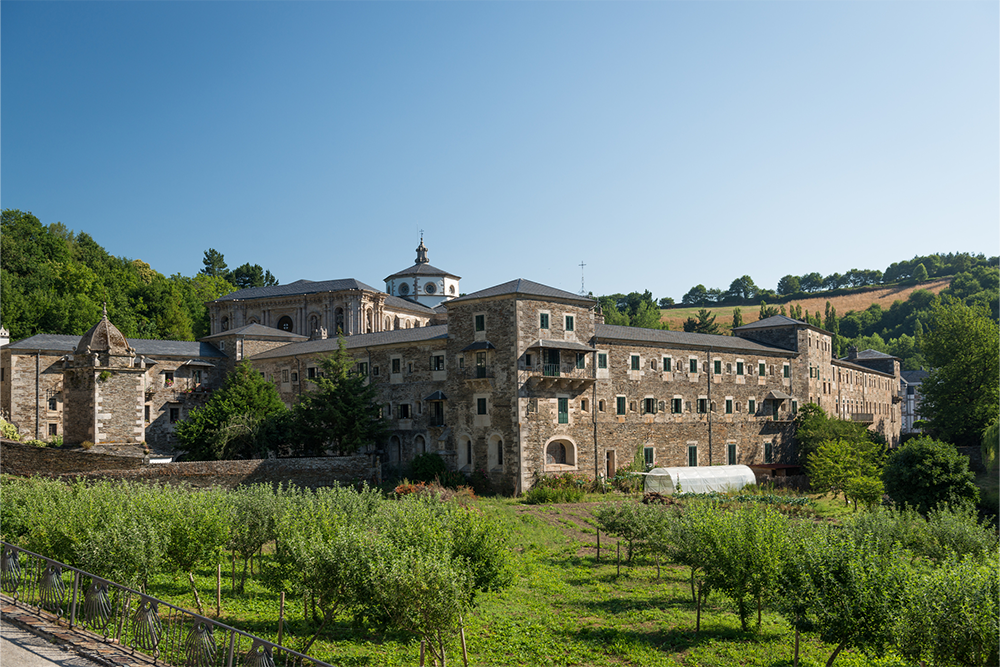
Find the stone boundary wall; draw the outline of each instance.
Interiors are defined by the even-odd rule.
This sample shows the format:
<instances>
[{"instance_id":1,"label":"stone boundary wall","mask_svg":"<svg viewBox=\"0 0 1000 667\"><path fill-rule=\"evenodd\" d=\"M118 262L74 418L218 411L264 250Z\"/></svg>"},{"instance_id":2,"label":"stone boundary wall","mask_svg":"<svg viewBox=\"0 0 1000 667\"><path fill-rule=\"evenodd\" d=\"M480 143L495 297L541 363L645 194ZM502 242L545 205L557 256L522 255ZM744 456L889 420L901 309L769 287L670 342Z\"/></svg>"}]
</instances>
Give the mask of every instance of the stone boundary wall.
<instances>
[{"instance_id":1,"label":"stone boundary wall","mask_svg":"<svg viewBox=\"0 0 1000 667\"><path fill-rule=\"evenodd\" d=\"M230 489L244 484L261 483L273 484L290 483L313 489L338 483L345 484L360 481L381 484L381 464L376 456L360 455L345 457L329 457L170 463L166 464L147 464L141 458L40 448L3 440L0 449L0 470L5 474L24 476L36 475L56 478L109 479L139 481L158 484L187 485L196 488L220 487Z\"/></svg>"},{"instance_id":2,"label":"stone boundary wall","mask_svg":"<svg viewBox=\"0 0 1000 667\"><path fill-rule=\"evenodd\" d=\"M134 470L142 467L143 461L142 457L107 454L39 447L9 440L0 440L0 473L22 476L41 475L55 475L129 469Z\"/></svg>"}]
</instances>

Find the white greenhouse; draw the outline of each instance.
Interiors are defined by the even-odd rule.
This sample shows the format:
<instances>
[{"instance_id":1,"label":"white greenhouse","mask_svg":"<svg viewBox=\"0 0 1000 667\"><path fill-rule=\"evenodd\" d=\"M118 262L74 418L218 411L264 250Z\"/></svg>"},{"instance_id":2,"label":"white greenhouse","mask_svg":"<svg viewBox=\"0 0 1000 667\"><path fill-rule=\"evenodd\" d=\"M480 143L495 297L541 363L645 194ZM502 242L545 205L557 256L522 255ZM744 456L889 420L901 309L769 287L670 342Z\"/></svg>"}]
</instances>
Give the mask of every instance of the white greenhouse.
<instances>
[{"instance_id":1,"label":"white greenhouse","mask_svg":"<svg viewBox=\"0 0 1000 667\"><path fill-rule=\"evenodd\" d=\"M645 474L644 491L665 494L680 492L706 493L712 491L721 492L740 489L748 485L754 485L756 481L753 471L745 465L727 465L723 466L654 468Z\"/></svg>"}]
</instances>

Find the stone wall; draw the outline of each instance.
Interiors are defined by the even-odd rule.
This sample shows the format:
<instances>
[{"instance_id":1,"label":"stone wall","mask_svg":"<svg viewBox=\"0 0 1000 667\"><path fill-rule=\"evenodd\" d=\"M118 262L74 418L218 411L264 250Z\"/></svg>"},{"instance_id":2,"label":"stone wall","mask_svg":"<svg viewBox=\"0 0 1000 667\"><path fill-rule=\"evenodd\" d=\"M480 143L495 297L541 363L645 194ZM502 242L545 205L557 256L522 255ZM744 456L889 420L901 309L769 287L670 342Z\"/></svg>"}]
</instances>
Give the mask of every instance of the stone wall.
<instances>
[{"instance_id":1,"label":"stone wall","mask_svg":"<svg viewBox=\"0 0 1000 667\"><path fill-rule=\"evenodd\" d=\"M36 385L36 353L24 354L5 349L0 354L4 374L0 396L0 407L10 422L14 423L23 437L44 440L50 440L50 425L54 426L57 435L62 435L62 404L63 365L61 361L64 352L40 352L37 358L38 372ZM50 410L50 399L56 399L55 410Z\"/></svg>"},{"instance_id":2,"label":"stone wall","mask_svg":"<svg viewBox=\"0 0 1000 667\"><path fill-rule=\"evenodd\" d=\"M0 440L0 473L20 476L76 474L122 470L137 470L143 465L142 457L94 453L81 450L69 450L37 447L7 440Z\"/></svg>"},{"instance_id":3,"label":"stone wall","mask_svg":"<svg viewBox=\"0 0 1000 667\"><path fill-rule=\"evenodd\" d=\"M242 484L263 483L273 484L286 483L312 488L363 481L373 484L381 483L381 466L376 457L364 455L345 457L332 457L149 464L137 457L40 448L9 441L0 441L0 470L5 474L28 476L36 475L61 478L114 479L176 485L185 484L197 488L218 487L233 488Z\"/></svg>"}]
</instances>

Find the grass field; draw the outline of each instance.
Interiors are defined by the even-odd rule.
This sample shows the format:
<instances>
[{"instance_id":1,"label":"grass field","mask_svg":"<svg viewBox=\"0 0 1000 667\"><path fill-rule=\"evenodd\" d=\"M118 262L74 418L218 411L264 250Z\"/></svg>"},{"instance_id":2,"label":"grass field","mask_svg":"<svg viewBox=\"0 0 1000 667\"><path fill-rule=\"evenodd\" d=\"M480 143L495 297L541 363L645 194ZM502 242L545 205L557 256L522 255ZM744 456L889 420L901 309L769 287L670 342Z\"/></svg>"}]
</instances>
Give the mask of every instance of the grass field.
<instances>
[{"instance_id":1,"label":"grass field","mask_svg":"<svg viewBox=\"0 0 1000 667\"><path fill-rule=\"evenodd\" d=\"M702 632L695 634L695 607L691 600L687 568L663 564L659 580L653 562L639 558L632 565L622 564L620 577L614 557L614 541L602 535L601 561L597 560L597 533L591 517L595 502L566 505L527 506L510 499L483 499L476 504L505 524L520 561L514 585L503 593L482 596L477 609L465 620L470 665L678 665L782 667L792 665L794 634L779 615L765 611L760 634L741 632L739 620L724 598L713 595L702 613ZM352 627L347 619L340 619L309 652L335 665L417 665L420 645L407 635L380 635ZM233 595L224 575L222 621L270 639L277 639L278 596L255 581L249 582L245 594ZM304 617L302 600L287 599L285 645L301 649L314 628ZM189 608L193 602L186 578L163 575L151 581L150 593ZM802 667L824 665L833 647L805 635L800 645ZM197 581L207 608L214 609L215 572L213 568L199 571ZM892 658L875 662L846 651L835 664L845 666L906 664ZM449 664L462 665L457 638L449 652ZM842 506L832 501L826 511L843 511Z\"/></svg>"},{"instance_id":2,"label":"grass field","mask_svg":"<svg viewBox=\"0 0 1000 667\"><path fill-rule=\"evenodd\" d=\"M836 310L839 317L848 312L865 310L876 302L884 309L888 309L895 300L905 301L914 290L925 289L937 294L951 284L949 278L914 285L900 286L891 286L845 295L832 297L820 296L798 300L785 304L786 312L792 305L799 305L810 313L825 312L825 305L828 300ZM672 331L682 331L685 319L697 317L700 307L691 308L679 308L661 309L661 321L667 322ZM725 334L731 329L733 306L708 307L708 310L716 315L716 321ZM741 313L745 324L757 321L759 312L759 304L752 306L741 306Z\"/></svg>"}]
</instances>

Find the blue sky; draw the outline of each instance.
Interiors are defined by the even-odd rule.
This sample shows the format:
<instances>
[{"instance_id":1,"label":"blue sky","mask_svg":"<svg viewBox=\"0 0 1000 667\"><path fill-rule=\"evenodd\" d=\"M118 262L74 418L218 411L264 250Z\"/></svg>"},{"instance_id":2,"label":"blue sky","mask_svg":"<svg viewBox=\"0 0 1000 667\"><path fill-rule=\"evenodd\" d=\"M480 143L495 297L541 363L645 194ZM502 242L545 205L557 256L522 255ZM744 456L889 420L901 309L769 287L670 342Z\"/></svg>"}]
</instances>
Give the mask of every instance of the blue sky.
<instances>
[{"instance_id":1,"label":"blue sky","mask_svg":"<svg viewBox=\"0 0 1000 667\"><path fill-rule=\"evenodd\" d=\"M878 267L919 254L955 251L1000 252L1000 19L997 2L878 2L420 3L258 2L26 3L4 0L0 13L0 203L90 234L113 254L142 259L164 274L195 274L208 247L222 251L231 267L250 261L268 268L283 282L353 277L380 288L384 277L411 264L422 228L432 264L461 276L465 293L521 276L574 292L580 289L580 261L586 262L586 288L596 294L644 290L678 299L695 283L724 289L741 274L772 290L782 275Z\"/></svg>"}]
</instances>

